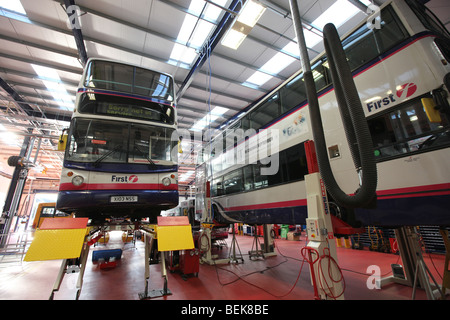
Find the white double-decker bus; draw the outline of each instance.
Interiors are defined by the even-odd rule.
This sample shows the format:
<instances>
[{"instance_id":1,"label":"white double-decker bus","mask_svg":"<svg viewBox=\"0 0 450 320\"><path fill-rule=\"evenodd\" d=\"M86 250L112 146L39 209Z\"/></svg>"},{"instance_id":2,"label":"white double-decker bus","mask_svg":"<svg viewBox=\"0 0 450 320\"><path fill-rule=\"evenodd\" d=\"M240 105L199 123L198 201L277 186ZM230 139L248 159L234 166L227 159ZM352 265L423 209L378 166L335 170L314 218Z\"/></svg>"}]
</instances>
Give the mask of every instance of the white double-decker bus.
<instances>
[{"instance_id":1,"label":"white double-decker bus","mask_svg":"<svg viewBox=\"0 0 450 320\"><path fill-rule=\"evenodd\" d=\"M342 38L342 43L364 111L372 138L378 174L377 199L374 207L353 209L340 208L329 194L330 208L345 221L353 224L394 226L415 225L450 225L449 205L450 201L450 112L449 101L450 79L450 40L448 31L425 6L413 0L395 0L384 3L381 9L381 27L371 29L364 22ZM303 224L307 215L304 176L308 171L304 143L313 139L308 104L301 70L277 88L236 116L219 135L204 148L204 161L197 169L198 198L196 211L199 216L204 208L205 181L210 182L212 207L215 221L223 223L240 222L251 224ZM340 116L328 65L327 57L323 54L314 59L311 64L320 106L329 159L337 182L347 194L354 194L359 183ZM268 157L255 161L239 161L239 149L277 138L279 144L267 147ZM275 174L266 174L261 170L271 170L278 165ZM238 141L236 131L245 137ZM224 146L223 152L218 152L220 143Z\"/></svg>"},{"instance_id":2,"label":"white double-decker bus","mask_svg":"<svg viewBox=\"0 0 450 320\"><path fill-rule=\"evenodd\" d=\"M125 217L136 219L149 217L152 222L160 212L178 206L177 140L172 137L176 129L176 114L173 78L166 74L122 63L99 59L90 59L86 65L77 93L75 109L69 130L56 208L64 212L74 213L79 217L87 217L96 220L113 217Z\"/></svg>"}]
</instances>

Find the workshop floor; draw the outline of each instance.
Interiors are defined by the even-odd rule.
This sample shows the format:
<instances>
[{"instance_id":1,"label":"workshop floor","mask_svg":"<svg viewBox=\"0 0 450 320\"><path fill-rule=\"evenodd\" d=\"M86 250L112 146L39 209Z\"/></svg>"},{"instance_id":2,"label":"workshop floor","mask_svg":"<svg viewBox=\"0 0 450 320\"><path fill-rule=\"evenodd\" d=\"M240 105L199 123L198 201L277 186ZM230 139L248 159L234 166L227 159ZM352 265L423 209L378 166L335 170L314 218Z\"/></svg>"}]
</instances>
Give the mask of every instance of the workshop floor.
<instances>
[{"instance_id":1,"label":"workshop floor","mask_svg":"<svg viewBox=\"0 0 450 320\"><path fill-rule=\"evenodd\" d=\"M302 266L301 248L305 246L305 240L302 236L299 241L290 241L282 239L275 239L277 255L265 259L249 260L248 251L252 249L253 237L247 236L237 236L238 244L244 259L244 263L222 264L213 265L201 264L198 277L192 276L185 278L177 271L168 274L168 287L172 294L151 300L306 300L314 300L314 291L311 285L309 269L306 263ZM138 294L143 292L145 287L144 270L144 242L122 244L121 232L112 232L109 243L91 248L81 293L79 300L139 300ZM398 284L389 284L379 289L368 289L367 282L369 276L368 267L372 265L379 266L383 278L392 275L391 264L402 263L398 255L362 250L338 248L338 262L345 278L345 300L411 300L412 288ZM48 299L60 267L61 260L32 262L0 263L0 300L35 300ZM123 250L122 257L112 269L101 269L99 264L92 262L92 251L119 248ZM54 300L75 300L77 274L70 274L65 276L60 289L54 296ZM442 275L444 263L444 255L436 254L424 254L424 260L438 282L442 283ZM163 285L160 270L160 264L150 266L149 290L162 289ZM227 240L228 246L214 251L218 258L228 258L231 234ZM424 290L417 289L415 300L426 300L426 295Z\"/></svg>"}]
</instances>

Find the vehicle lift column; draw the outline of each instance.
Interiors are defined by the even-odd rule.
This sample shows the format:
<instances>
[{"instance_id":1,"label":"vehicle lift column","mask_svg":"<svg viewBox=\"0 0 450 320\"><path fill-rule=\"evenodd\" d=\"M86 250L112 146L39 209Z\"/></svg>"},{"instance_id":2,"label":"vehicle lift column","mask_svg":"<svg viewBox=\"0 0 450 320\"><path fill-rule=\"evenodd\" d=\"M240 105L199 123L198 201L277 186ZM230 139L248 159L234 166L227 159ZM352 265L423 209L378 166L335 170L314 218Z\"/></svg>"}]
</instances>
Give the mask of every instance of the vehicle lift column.
<instances>
[{"instance_id":1,"label":"vehicle lift column","mask_svg":"<svg viewBox=\"0 0 450 320\"><path fill-rule=\"evenodd\" d=\"M443 299L445 290L443 291L434 278L424 261L421 248L419 244L419 239L414 227L409 226L405 226L394 230L398 245L398 249L403 263L403 275L395 274L392 276L380 279L379 287L393 282L404 285L410 286L413 288L412 299L414 299L417 286L424 289L429 300L435 300L440 297ZM430 283L429 275L433 281L435 284Z\"/></svg>"},{"instance_id":2,"label":"vehicle lift column","mask_svg":"<svg viewBox=\"0 0 450 320\"><path fill-rule=\"evenodd\" d=\"M307 209L306 230L308 238L306 249L310 266L311 281L314 288L315 295L315 299L331 299L329 298L344 300L342 281L335 282L334 280L342 277L337 265L337 259L336 243L334 239L333 225L331 215L329 211L327 196L325 187L319 173L317 161L315 156L314 145L312 141L307 141L305 144L309 173L305 178L307 201ZM330 261L324 263L325 267L320 265L324 256ZM331 270L331 279L328 272L328 263ZM321 272L323 268L327 272ZM334 260L336 264L330 263Z\"/></svg>"},{"instance_id":3,"label":"vehicle lift column","mask_svg":"<svg viewBox=\"0 0 450 320\"><path fill-rule=\"evenodd\" d=\"M165 261L165 253L171 251L189 250L194 248L194 243L192 233L192 229L187 216L180 216L168 217L158 216L158 225L153 225L143 229L145 233L144 237L145 245L145 290L143 293L139 293L139 298L142 299L152 298L170 295L171 293L168 287L167 271ZM150 264L156 260L159 252L159 260L161 267L161 274L164 281L164 285L163 289L153 290L149 292L148 287L150 276Z\"/></svg>"},{"instance_id":4,"label":"vehicle lift column","mask_svg":"<svg viewBox=\"0 0 450 320\"><path fill-rule=\"evenodd\" d=\"M203 252L202 248L206 248L205 253L201 256L200 263L207 263L211 265L222 264L230 263L230 259L213 259L213 256L211 252L212 248L212 230L214 226L212 214L212 204L210 194L210 182L206 181L205 185L206 191L205 206L203 210L207 214L201 219L203 220L201 224L202 228L200 233L199 244L199 250ZM206 238L206 243L202 240Z\"/></svg>"}]
</instances>

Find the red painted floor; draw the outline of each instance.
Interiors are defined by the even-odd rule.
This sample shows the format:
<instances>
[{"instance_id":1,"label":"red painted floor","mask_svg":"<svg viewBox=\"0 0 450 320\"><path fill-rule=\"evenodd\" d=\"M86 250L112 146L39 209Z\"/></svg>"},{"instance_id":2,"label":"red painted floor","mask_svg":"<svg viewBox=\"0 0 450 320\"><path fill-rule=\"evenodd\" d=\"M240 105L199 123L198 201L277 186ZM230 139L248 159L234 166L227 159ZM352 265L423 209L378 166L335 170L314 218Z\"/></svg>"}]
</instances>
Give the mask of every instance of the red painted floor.
<instances>
[{"instance_id":1,"label":"red painted floor","mask_svg":"<svg viewBox=\"0 0 450 320\"><path fill-rule=\"evenodd\" d=\"M245 263L213 265L201 264L198 277L190 276L185 280L178 272L168 273L168 287L172 294L151 300L275 300L314 300L314 294L310 279L309 268L306 263L302 266L301 248L306 245L303 237L300 241L276 240L276 256L250 261L248 253L252 246L253 238L249 236L238 236L237 240ZM138 294L144 291L145 284L144 273L144 247L142 242L122 244L120 232L111 234L110 243L92 248L85 274L80 300L139 300ZM338 248L338 263L342 270L346 286L344 296L346 300L411 300L412 288L398 284L390 284L378 289L368 289L366 283L369 276L367 269L371 264L380 266L382 278L391 275L391 263L401 263L398 255L375 252L367 250L358 250ZM59 260L55 261L23 262L8 266L0 264L0 300L48 300L61 263ZM101 269L98 264L91 263L92 250L102 250L106 248L123 248L122 259L118 261L117 267L107 270ZM77 274L66 275L59 291L55 293L54 300L75 300ZM437 254L424 254L425 261L438 283L442 282L444 256ZM151 265L149 290L162 289L163 285L159 265ZM228 247L214 250L220 258L228 258ZM417 289L416 300L426 300L426 295L423 290ZM227 241L229 246L231 235Z\"/></svg>"}]
</instances>

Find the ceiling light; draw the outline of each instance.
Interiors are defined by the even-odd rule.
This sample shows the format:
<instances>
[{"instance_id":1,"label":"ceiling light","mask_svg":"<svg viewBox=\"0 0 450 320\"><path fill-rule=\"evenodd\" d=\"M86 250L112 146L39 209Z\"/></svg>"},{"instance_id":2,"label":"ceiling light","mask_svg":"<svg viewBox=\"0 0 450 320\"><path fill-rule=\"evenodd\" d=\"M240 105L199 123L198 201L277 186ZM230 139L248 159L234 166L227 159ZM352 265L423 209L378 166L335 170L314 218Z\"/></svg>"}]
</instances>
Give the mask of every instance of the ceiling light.
<instances>
[{"instance_id":1,"label":"ceiling light","mask_svg":"<svg viewBox=\"0 0 450 320\"><path fill-rule=\"evenodd\" d=\"M251 0L247 0L243 8L240 12L237 17L237 21L238 21L251 27L255 27L254 26L262 15L266 9L265 7L260 4L256 2Z\"/></svg>"},{"instance_id":2,"label":"ceiling light","mask_svg":"<svg viewBox=\"0 0 450 320\"><path fill-rule=\"evenodd\" d=\"M260 4L252 0L247 0L243 7L240 11L230 28L225 35L221 43L225 46L229 47L236 50L249 33L256 23L260 18L264 12L266 8Z\"/></svg>"},{"instance_id":3,"label":"ceiling light","mask_svg":"<svg viewBox=\"0 0 450 320\"><path fill-rule=\"evenodd\" d=\"M227 47L231 48L235 50L239 47L247 35L237 30L233 29L229 29L225 35L221 43L223 45Z\"/></svg>"}]
</instances>

